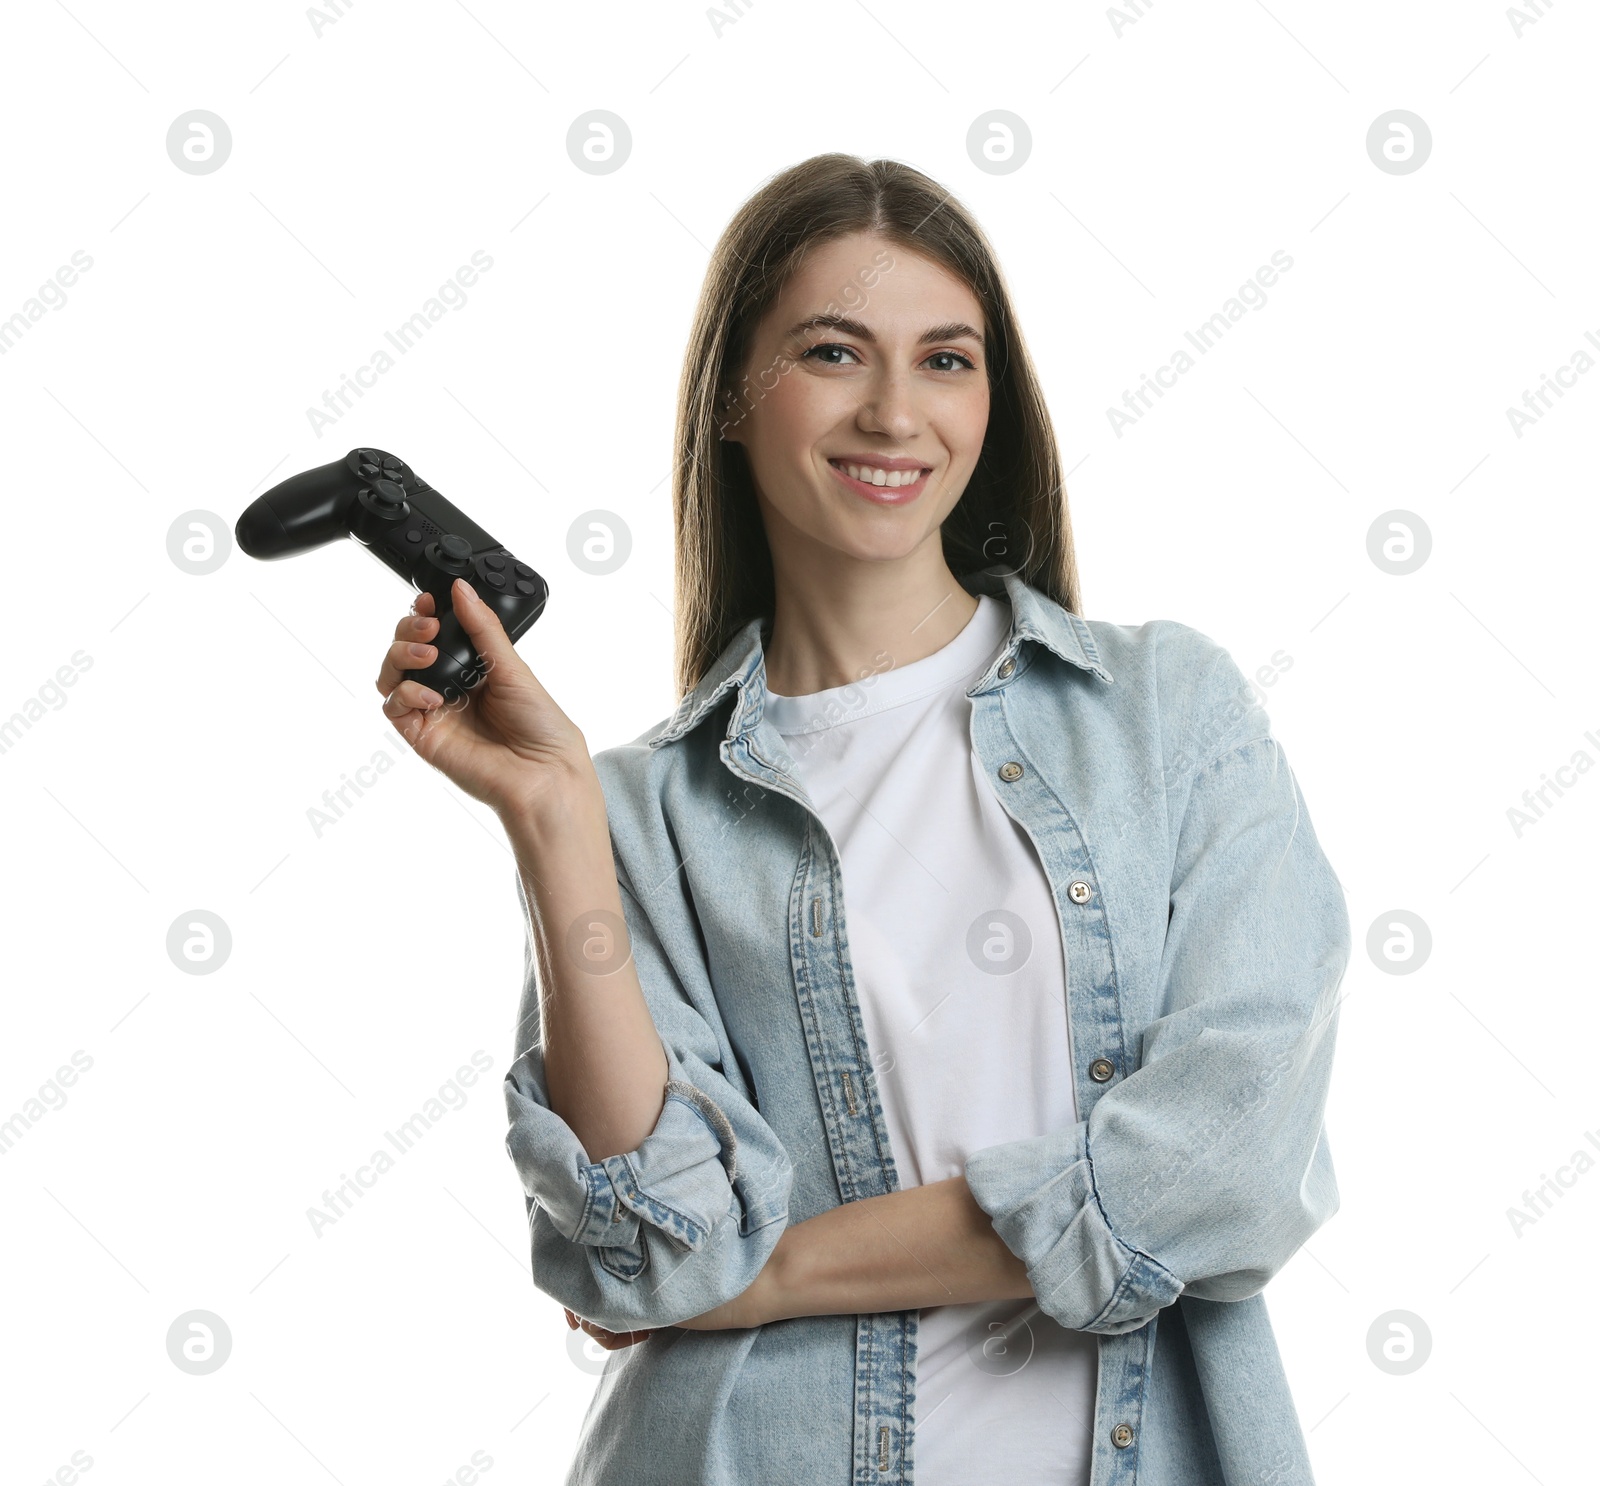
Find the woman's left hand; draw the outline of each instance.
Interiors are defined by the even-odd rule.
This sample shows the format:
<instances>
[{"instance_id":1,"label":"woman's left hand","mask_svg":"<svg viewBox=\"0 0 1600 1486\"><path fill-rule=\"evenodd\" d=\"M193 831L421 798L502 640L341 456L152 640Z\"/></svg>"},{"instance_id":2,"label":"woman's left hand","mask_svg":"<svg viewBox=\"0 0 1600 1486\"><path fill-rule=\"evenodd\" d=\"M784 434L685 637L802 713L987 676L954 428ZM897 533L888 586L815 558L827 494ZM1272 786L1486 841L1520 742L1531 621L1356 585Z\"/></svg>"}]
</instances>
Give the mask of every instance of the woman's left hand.
<instances>
[{"instance_id":1,"label":"woman's left hand","mask_svg":"<svg viewBox=\"0 0 1600 1486\"><path fill-rule=\"evenodd\" d=\"M650 1329L616 1334L577 1316L569 1309L563 1308L570 1330L582 1329L585 1333L595 1339L604 1350L619 1350L646 1340L654 1332Z\"/></svg>"}]
</instances>

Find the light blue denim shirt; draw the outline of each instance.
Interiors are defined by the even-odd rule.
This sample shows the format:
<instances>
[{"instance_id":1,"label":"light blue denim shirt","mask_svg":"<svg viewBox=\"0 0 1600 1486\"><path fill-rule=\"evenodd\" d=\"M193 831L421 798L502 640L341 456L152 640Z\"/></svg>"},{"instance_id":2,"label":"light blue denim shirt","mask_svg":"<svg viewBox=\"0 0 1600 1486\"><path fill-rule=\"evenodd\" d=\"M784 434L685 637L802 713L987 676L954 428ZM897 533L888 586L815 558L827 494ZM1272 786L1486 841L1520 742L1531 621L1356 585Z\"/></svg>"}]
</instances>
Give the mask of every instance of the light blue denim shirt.
<instances>
[{"instance_id":1,"label":"light blue denim shirt","mask_svg":"<svg viewBox=\"0 0 1600 1486\"><path fill-rule=\"evenodd\" d=\"M1264 709L1228 652L1197 630L1166 619L1133 626L1083 619L998 567L961 578L965 588L1009 599L1011 634L971 695L971 738L999 800L1035 843L1054 893L1069 966L1068 1013L1081 1121L1058 1131L970 1152L963 1168L972 1192L1026 1270L1041 1309L1061 1324L1099 1337L1091 1486L1304 1486L1313 1476L1261 1290L1339 1203L1323 1121L1350 930L1344 897ZM582 1431L568 1486L861 1486L913 1484L918 1311L793 1318L757 1328L703 1332L676 1326L742 1293L763 1267L786 1225L899 1187L852 973L838 855L765 711L762 625L752 619L670 718L631 743L597 754L634 961L671 1067L659 1123L636 1150L594 1162L547 1100L531 953L506 1088L509 1150L526 1194L535 1285L574 1311L614 1331L664 1327L643 1343L609 1354Z\"/></svg>"}]
</instances>

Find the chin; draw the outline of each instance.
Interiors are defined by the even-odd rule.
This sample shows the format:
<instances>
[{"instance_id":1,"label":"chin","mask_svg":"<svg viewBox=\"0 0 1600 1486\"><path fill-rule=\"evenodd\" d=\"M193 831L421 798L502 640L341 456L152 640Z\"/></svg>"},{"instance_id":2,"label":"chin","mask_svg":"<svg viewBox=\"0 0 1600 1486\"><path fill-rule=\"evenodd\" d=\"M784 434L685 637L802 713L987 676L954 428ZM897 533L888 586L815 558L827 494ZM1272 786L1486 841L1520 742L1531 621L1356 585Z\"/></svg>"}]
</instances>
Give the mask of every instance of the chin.
<instances>
[{"instance_id":1,"label":"chin","mask_svg":"<svg viewBox=\"0 0 1600 1486\"><path fill-rule=\"evenodd\" d=\"M827 545L841 556L857 562L878 563L894 562L908 558L920 547L926 536L920 532L913 534L896 532L892 533L857 533L827 541Z\"/></svg>"}]
</instances>

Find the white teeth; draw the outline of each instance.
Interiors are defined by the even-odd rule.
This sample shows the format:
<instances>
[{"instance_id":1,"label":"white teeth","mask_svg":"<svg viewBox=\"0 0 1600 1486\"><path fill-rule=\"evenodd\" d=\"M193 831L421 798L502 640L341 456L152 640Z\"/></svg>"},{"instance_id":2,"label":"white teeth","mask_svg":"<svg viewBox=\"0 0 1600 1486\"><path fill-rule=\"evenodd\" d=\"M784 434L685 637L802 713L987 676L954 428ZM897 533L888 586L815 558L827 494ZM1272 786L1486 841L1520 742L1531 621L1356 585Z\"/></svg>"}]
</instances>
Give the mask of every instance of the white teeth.
<instances>
[{"instance_id":1,"label":"white teeth","mask_svg":"<svg viewBox=\"0 0 1600 1486\"><path fill-rule=\"evenodd\" d=\"M893 488L913 483L922 476L923 470L889 471L875 467L846 464L841 466L850 477L878 486Z\"/></svg>"}]
</instances>

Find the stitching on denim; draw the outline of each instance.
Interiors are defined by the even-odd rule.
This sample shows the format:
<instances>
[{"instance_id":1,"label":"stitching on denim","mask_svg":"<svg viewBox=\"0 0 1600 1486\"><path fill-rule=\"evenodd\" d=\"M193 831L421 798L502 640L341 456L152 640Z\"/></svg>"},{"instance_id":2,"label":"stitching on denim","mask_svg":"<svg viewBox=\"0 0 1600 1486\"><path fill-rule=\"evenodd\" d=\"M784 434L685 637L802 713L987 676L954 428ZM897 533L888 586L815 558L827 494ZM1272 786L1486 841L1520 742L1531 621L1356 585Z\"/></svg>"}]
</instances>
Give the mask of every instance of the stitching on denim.
<instances>
[{"instance_id":1,"label":"stitching on denim","mask_svg":"<svg viewBox=\"0 0 1600 1486\"><path fill-rule=\"evenodd\" d=\"M1266 710L1259 698L1252 692L1250 704L1241 707L1243 715L1235 721L1225 725L1212 754L1193 769L1196 777L1228 754L1270 736L1270 714L1267 715L1268 731L1249 738L1234 741L1252 713L1259 711L1265 714ZM1249 683L1232 657L1224 647L1219 646L1217 656L1203 681L1195 688L1197 705L1214 706L1207 698L1214 679L1219 671L1225 673L1230 662L1244 684L1243 689L1249 690ZM1237 703L1240 687L1230 687L1226 693L1227 698ZM1189 723L1193 726L1193 713Z\"/></svg>"},{"instance_id":2,"label":"stitching on denim","mask_svg":"<svg viewBox=\"0 0 1600 1486\"><path fill-rule=\"evenodd\" d=\"M710 1230L708 1226L670 1203L646 1191L640 1185L630 1152L618 1158L622 1164L625 1195L642 1202L653 1203L680 1219L697 1238L692 1242L685 1239L693 1249L703 1243ZM641 1213L629 1203L625 1203L640 1221L665 1233L665 1229L651 1218Z\"/></svg>"},{"instance_id":3,"label":"stitching on denim","mask_svg":"<svg viewBox=\"0 0 1600 1486\"><path fill-rule=\"evenodd\" d=\"M1136 1260L1131 1259L1110 1299L1089 1324L1087 1330L1104 1323L1120 1304L1126 1291L1131 1287Z\"/></svg>"},{"instance_id":4,"label":"stitching on denim","mask_svg":"<svg viewBox=\"0 0 1600 1486\"><path fill-rule=\"evenodd\" d=\"M1155 1350L1160 1314L1159 1309L1145 1324L1150 1329L1146 1338L1137 1407L1139 1420L1132 1446L1132 1479L1137 1481L1145 1434L1150 1386L1155 1367Z\"/></svg>"},{"instance_id":5,"label":"stitching on denim","mask_svg":"<svg viewBox=\"0 0 1600 1486\"><path fill-rule=\"evenodd\" d=\"M700 695L716 665L716 660L697 686L685 695L669 717L656 729L645 736L646 747L656 748L675 742L697 727L733 687L742 691L754 672L747 655L743 662L731 660L729 670ZM730 645L745 634L742 629L738 636L730 637ZM761 654L758 641L755 654Z\"/></svg>"},{"instance_id":6,"label":"stitching on denim","mask_svg":"<svg viewBox=\"0 0 1600 1486\"><path fill-rule=\"evenodd\" d=\"M1082 617L1063 606L1063 611L1067 616L1071 627L1078 639L1085 657L1090 663L1091 670L1097 668L1105 674L1097 679L1113 682L1114 678L1105 664L1088 623Z\"/></svg>"},{"instance_id":7,"label":"stitching on denim","mask_svg":"<svg viewBox=\"0 0 1600 1486\"><path fill-rule=\"evenodd\" d=\"M1101 1323L1117 1304L1124 1291L1132 1282L1135 1268L1141 1260L1150 1265L1163 1274L1178 1278L1154 1257L1122 1240L1112 1225L1100 1197L1089 1147L1089 1128L1086 1120L1083 1139L1084 1159L1089 1168L1089 1191L1100 1214L1106 1232L1117 1245L1131 1256L1123 1275L1111 1298L1085 1330Z\"/></svg>"},{"instance_id":8,"label":"stitching on denim","mask_svg":"<svg viewBox=\"0 0 1600 1486\"><path fill-rule=\"evenodd\" d=\"M1123 1304L1130 1292L1139 1292L1141 1299L1149 1299L1143 1293L1152 1277L1144 1272L1152 1267L1162 1274L1171 1274L1156 1261L1138 1251L1133 1251L1133 1257L1110 1300L1085 1330L1105 1324ZM1162 1307L1158 1306L1151 1314L1156 1316Z\"/></svg>"},{"instance_id":9,"label":"stitching on denim","mask_svg":"<svg viewBox=\"0 0 1600 1486\"><path fill-rule=\"evenodd\" d=\"M584 1183L585 1189L585 1201L574 1235L574 1241L582 1241L581 1236L587 1228L596 1197L595 1168L593 1164L586 1164L579 1162L577 1174Z\"/></svg>"},{"instance_id":10,"label":"stitching on denim","mask_svg":"<svg viewBox=\"0 0 1600 1486\"><path fill-rule=\"evenodd\" d=\"M853 965L847 962L838 926L843 921L848 934L847 918L843 912L844 892L842 877L830 855L827 862L828 884L838 906L834 915L833 958L839 977L842 1001L844 988L848 983L854 1002L853 1010L846 1005L851 1043L859 1066L870 1066L870 1058L866 1056L865 1033ZM885 1181L886 1191L899 1190L899 1175L894 1166L893 1157L879 1137L881 1106L874 1088L870 1090L876 1111L869 1120L873 1147L881 1172L886 1166L894 1173L895 1187L889 1187Z\"/></svg>"},{"instance_id":11,"label":"stitching on denim","mask_svg":"<svg viewBox=\"0 0 1600 1486\"><path fill-rule=\"evenodd\" d=\"M1183 721L1183 731L1176 740L1179 758L1185 756L1188 743L1195 740L1206 718L1216 711L1209 699L1215 675L1232 660L1226 649L1213 642L1216 652L1204 677L1191 688L1191 706ZM1164 745L1166 715L1161 684L1162 667L1158 664L1154 669L1155 680L1153 690L1157 715L1155 737L1161 748L1161 780L1160 805L1168 843L1168 856L1174 856L1177 848L1177 833L1181 831L1182 817L1174 818L1172 808L1173 786L1164 783L1174 761ZM1191 796L1198 777L1225 754L1238 730L1236 725L1225 725L1210 757L1193 766L1188 790ZM1260 701L1252 700L1252 709L1261 707ZM1236 696L1236 689L1229 689L1228 697Z\"/></svg>"},{"instance_id":12,"label":"stitching on denim","mask_svg":"<svg viewBox=\"0 0 1600 1486\"><path fill-rule=\"evenodd\" d=\"M666 1086L666 1098L676 1097L682 1102L689 1104L719 1139L720 1153L726 1155L725 1170L730 1183L737 1178L737 1138L730 1120L707 1094L688 1080L668 1079Z\"/></svg>"},{"instance_id":13,"label":"stitching on denim","mask_svg":"<svg viewBox=\"0 0 1600 1486\"><path fill-rule=\"evenodd\" d=\"M900 1348L902 1382L899 1392L898 1418L899 1422L898 1471L899 1480L904 1484L906 1468L906 1442L914 1434L914 1400L916 1357L912 1352L911 1333L920 1323L920 1311L900 1312L894 1317ZM920 1335L915 1345L920 1346Z\"/></svg>"},{"instance_id":14,"label":"stitching on denim","mask_svg":"<svg viewBox=\"0 0 1600 1486\"><path fill-rule=\"evenodd\" d=\"M1127 1019L1121 995L1121 983L1110 916L1088 841L1076 817L1018 739L1011 720L1005 691L998 694L1002 721L1021 758L1027 759L1032 775L1044 788L1055 802L1080 845L1095 881L1098 912L1105 927L1106 955L1111 964L1110 986L1114 997L1119 1064L1127 1077L1131 1069L1124 1031ZM1044 866L1043 855L1040 851L1040 865ZM1032 841L1032 832L1024 829ZM1052 899L1056 895L1052 886Z\"/></svg>"},{"instance_id":15,"label":"stitching on denim","mask_svg":"<svg viewBox=\"0 0 1600 1486\"><path fill-rule=\"evenodd\" d=\"M596 1257L602 1268L615 1277L626 1282L632 1282L648 1268L648 1249L642 1235L636 1244L596 1246ZM627 1255L628 1262L624 1263L613 1256ZM632 1251L638 1250L637 1257Z\"/></svg>"},{"instance_id":16,"label":"stitching on denim","mask_svg":"<svg viewBox=\"0 0 1600 1486\"><path fill-rule=\"evenodd\" d=\"M836 1162L842 1165L842 1171L835 1165L834 1176L843 1185L846 1180L854 1182L847 1141L837 1152L828 1138L829 1121L841 1123L832 1078L817 1076L818 1063L825 1060L825 1051L815 1031L817 1017L814 979L810 971L803 929L805 886L816 858L814 843L815 823L808 811L796 876L791 892L788 932L792 971L795 978L797 996L800 1000L801 1022L823 1118L823 1141L828 1147L831 1166ZM801 933L796 936L795 925L797 911L801 921Z\"/></svg>"}]
</instances>

